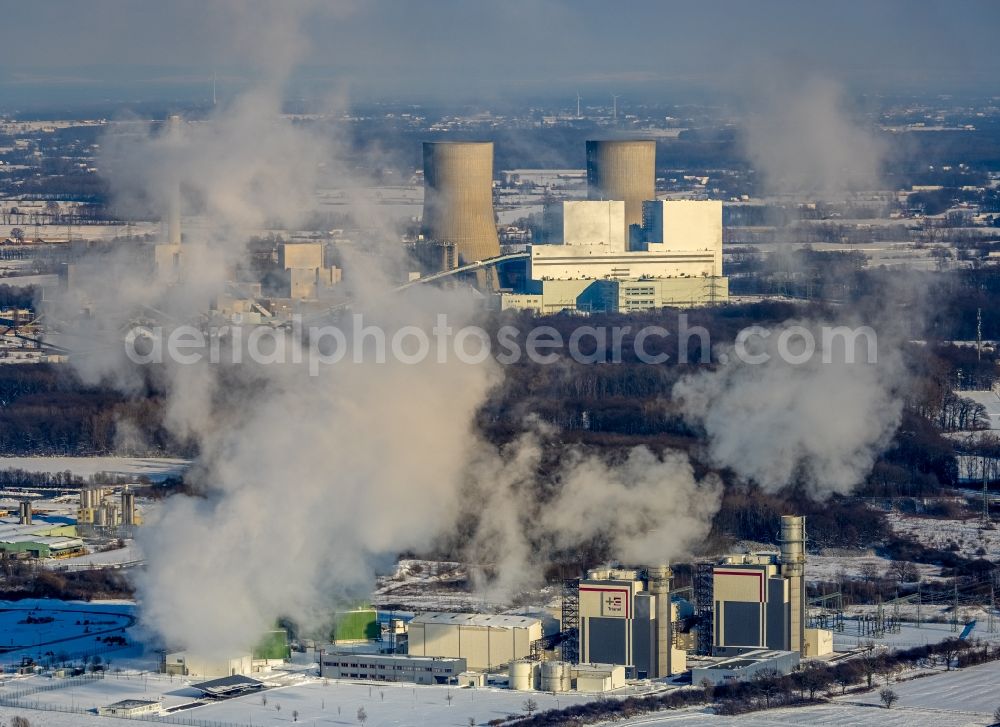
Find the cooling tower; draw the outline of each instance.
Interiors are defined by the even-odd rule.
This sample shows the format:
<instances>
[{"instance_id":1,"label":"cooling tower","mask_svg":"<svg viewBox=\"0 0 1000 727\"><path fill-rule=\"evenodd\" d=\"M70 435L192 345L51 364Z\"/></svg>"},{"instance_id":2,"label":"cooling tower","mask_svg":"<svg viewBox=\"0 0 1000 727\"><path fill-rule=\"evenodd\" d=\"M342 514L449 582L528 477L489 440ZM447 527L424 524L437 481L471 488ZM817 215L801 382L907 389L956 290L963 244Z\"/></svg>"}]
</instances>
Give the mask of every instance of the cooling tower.
<instances>
[{"instance_id":1,"label":"cooling tower","mask_svg":"<svg viewBox=\"0 0 1000 727\"><path fill-rule=\"evenodd\" d=\"M629 225L642 225L642 202L655 199L655 160L656 146L654 140L591 140L586 142L587 162L588 196L590 200L612 200L625 202L625 234L628 241Z\"/></svg>"},{"instance_id":2,"label":"cooling tower","mask_svg":"<svg viewBox=\"0 0 1000 727\"><path fill-rule=\"evenodd\" d=\"M499 255L499 243L492 201L493 161L493 142L424 142L423 147L425 194L423 212L422 233L429 242L454 244L458 256L457 264L474 262Z\"/></svg>"},{"instance_id":3,"label":"cooling tower","mask_svg":"<svg viewBox=\"0 0 1000 727\"><path fill-rule=\"evenodd\" d=\"M780 548L781 574L788 579L790 619L789 624L790 639L789 650L796 651L803 651L803 630L805 626L805 518L801 516L781 516Z\"/></svg>"}]
</instances>

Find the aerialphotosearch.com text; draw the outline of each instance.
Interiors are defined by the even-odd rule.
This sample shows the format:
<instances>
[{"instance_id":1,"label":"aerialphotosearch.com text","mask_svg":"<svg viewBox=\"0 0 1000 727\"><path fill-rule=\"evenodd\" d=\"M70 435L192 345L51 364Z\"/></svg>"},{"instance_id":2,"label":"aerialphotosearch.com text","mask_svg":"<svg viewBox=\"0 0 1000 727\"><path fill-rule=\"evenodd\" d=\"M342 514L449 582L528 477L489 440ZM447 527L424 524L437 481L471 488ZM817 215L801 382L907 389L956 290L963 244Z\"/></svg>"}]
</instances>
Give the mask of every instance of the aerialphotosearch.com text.
<instances>
[{"instance_id":1,"label":"aerialphotosearch.com text","mask_svg":"<svg viewBox=\"0 0 1000 727\"><path fill-rule=\"evenodd\" d=\"M527 360L537 364L553 364L567 356L578 364L619 363L628 360L649 364L685 364L711 361L712 343L708 329L688 323L687 314L679 314L674 332L656 324L639 327L575 325L567 332L545 324L523 329L510 325L499 326L492 334L478 325L451 326L448 315L439 313L433 326L404 325L389 327L366 323L363 314L355 313L343 325L303 326L300 316L293 316L288 327L226 325L204 328L186 324L168 328L140 326L129 329L124 341L127 358L139 365L172 363L180 365L215 364L303 365L315 376L325 367L342 363L419 365L426 362L478 364L492 358L504 366ZM776 358L796 366L818 360L824 363L877 363L877 335L871 327L785 325L775 328L753 326L742 329L716 360L724 363L733 356L744 364L759 365Z\"/></svg>"}]
</instances>

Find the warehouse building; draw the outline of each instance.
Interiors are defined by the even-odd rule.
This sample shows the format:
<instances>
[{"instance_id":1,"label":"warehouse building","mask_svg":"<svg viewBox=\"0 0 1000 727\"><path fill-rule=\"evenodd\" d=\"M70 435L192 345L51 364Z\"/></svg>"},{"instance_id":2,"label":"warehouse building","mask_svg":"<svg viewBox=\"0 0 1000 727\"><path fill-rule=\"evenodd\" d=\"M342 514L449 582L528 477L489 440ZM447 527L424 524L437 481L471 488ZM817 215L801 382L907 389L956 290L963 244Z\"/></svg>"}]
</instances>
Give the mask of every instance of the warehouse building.
<instances>
[{"instance_id":1,"label":"warehouse building","mask_svg":"<svg viewBox=\"0 0 1000 727\"><path fill-rule=\"evenodd\" d=\"M327 678L398 682L410 682L423 685L446 684L458 684L459 676L467 672L466 659L458 657L438 657L345 652L321 654L320 661L320 675Z\"/></svg>"},{"instance_id":2,"label":"warehouse building","mask_svg":"<svg viewBox=\"0 0 1000 727\"><path fill-rule=\"evenodd\" d=\"M417 615L408 625L408 653L412 656L445 657L466 659L469 669L490 670L507 665L510 661L530 656L532 644L543 637L542 622L537 618L527 616L448 613L431 612Z\"/></svg>"},{"instance_id":3,"label":"warehouse building","mask_svg":"<svg viewBox=\"0 0 1000 727\"><path fill-rule=\"evenodd\" d=\"M795 670L801 660L797 651L754 650L709 666L692 668L692 684L699 685L707 681L713 685L718 685L752 679L756 673L771 672L786 675Z\"/></svg>"}]
</instances>

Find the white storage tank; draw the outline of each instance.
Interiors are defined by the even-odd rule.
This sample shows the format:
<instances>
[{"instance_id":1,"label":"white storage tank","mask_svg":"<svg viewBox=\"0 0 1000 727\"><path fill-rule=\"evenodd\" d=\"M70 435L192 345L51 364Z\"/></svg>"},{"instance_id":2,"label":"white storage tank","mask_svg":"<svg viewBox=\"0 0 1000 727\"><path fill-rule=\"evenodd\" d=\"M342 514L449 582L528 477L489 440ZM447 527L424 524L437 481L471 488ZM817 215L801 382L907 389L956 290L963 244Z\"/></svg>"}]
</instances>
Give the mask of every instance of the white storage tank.
<instances>
[{"instance_id":1,"label":"white storage tank","mask_svg":"<svg viewBox=\"0 0 1000 727\"><path fill-rule=\"evenodd\" d=\"M521 691L530 691L536 689L536 680L538 673L538 663L527 660L516 660L509 663L509 685L510 689Z\"/></svg>"},{"instance_id":2,"label":"white storage tank","mask_svg":"<svg viewBox=\"0 0 1000 727\"><path fill-rule=\"evenodd\" d=\"M540 675L540 690L550 692L563 692L570 691L571 687L571 666L569 663L560 661L541 662Z\"/></svg>"}]
</instances>

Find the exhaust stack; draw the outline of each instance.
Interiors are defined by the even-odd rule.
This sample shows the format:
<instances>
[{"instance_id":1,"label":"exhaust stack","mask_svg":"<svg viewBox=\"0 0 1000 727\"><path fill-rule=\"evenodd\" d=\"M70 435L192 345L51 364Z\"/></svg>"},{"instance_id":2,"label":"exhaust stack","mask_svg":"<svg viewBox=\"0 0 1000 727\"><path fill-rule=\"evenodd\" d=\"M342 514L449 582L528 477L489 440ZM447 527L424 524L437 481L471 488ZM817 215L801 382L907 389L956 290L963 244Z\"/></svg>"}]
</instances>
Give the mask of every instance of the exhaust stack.
<instances>
[{"instance_id":1,"label":"exhaust stack","mask_svg":"<svg viewBox=\"0 0 1000 727\"><path fill-rule=\"evenodd\" d=\"M173 245L179 245L181 241L181 206L180 183L179 179L173 179L170 183L169 198L167 214L167 243ZM180 133L181 120L179 115L171 115L168 120L168 127L167 132L169 141L173 145L177 145Z\"/></svg>"},{"instance_id":2,"label":"exhaust stack","mask_svg":"<svg viewBox=\"0 0 1000 727\"><path fill-rule=\"evenodd\" d=\"M805 518L801 516L782 516L781 521L780 549L781 555L781 574L789 581L789 605L790 609L789 630L789 650L802 652L803 648L803 632L805 621Z\"/></svg>"},{"instance_id":3,"label":"exhaust stack","mask_svg":"<svg viewBox=\"0 0 1000 727\"><path fill-rule=\"evenodd\" d=\"M672 572L668 564L650 566L647 570L649 593L656 596L656 675L650 675L657 679L670 676L671 671L672 625L671 620L670 593L672 577Z\"/></svg>"}]
</instances>

